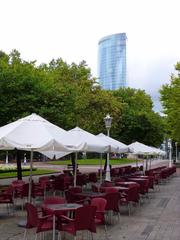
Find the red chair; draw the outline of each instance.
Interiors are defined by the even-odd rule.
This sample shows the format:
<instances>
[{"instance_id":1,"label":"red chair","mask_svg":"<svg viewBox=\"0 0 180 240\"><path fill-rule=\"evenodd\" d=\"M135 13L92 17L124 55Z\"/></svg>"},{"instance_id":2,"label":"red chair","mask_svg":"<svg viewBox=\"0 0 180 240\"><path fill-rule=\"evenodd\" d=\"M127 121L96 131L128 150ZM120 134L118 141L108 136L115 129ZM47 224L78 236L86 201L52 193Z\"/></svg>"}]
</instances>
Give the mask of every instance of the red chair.
<instances>
[{"instance_id":1,"label":"red chair","mask_svg":"<svg viewBox=\"0 0 180 240\"><path fill-rule=\"evenodd\" d=\"M70 189L65 191L65 195L67 203L77 203L82 204L86 203L86 199L87 201L89 200L86 196L82 196L78 195L78 192L71 192Z\"/></svg>"},{"instance_id":2,"label":"red chair","mask_svg":"<svg viewBox=\"0 0 180 240\"><path fill-rule=\"evenodd\" d=\"M10 189L6 189L4 192L0 193L0 204L6 204L7 206L7 210L9 215L10 209L10 205L12 205L13 213L14 211L14 205L13 198L12 189L8 188Z\"/></svg>"},{"instance_id":3,"label":"red chair","mask_svg":"<svg viewBox=\"0 0 180 240\"><path fill-rule=\"evenodd\" d=\"M92 172L91 174L90 172L88 178L89 176L89 182L94 183L96 183L98 181L97 177L97 173L96 172Z\"/></svg>"},{"instance_id":4,"label":"red chair","mask_svg":"<svg viewBox=\"0 0 180 240\"><path fill-rule=\"evenodd\" d=\"M120 205L127 205L128 209L129 217L130 215L132 203L136 203L134 204L140 203L140 201L139 188L135 185L131 184L133 185L129 185L128 189L124 194L123 193L121 198L120 196Z\"/></svg>"},{"instance_id":5,"label":"red chair","mask_svg":"<svg viewBox=\"0 0 180 240\"><path fill-rule=\"evenodd\" d=\"M32 183L32 193L31 194L34 199L38 197L42 197L44 200L45 194L45 185L42 186L41 184L37 183Z\"/></svg>"},{"instance_id":6,"label":"red chair","mask_svg":"<svg viewBox=\"0 0 180 240\"><path fill-rule=\"evenodd\" d=\"M96 184L92 184L91 186L91 190L94 192L99 192L99 188Z\"/></svg>"},{"instance_id":7,"label":"red chair","mask_svg":"<svg viewBox=\"0 0 180 240\"><path fill-rule=\"evenodd\" d=\"M14 200L19 198L22 199L22 209L23 211L24 202L25 204L25 199L27 199L29 194L29 183L25 183L25 184L17 186L16 186L13 198L14 198Z\"/></svg>"},{"instance_id":8,"label":"red chair","mask_svg":"<svg viewBox=\"0 0 180 240\"><path fill-rule=\"evenodd\" d=\"M118 192L118 189L114 187L104 187L103 190L105 193L113 193Z\"/></svg>"},{"instance_id":9,"label":"red chair","mask_svg":"<svg viewBox=\"0 0 180 240\"><path fill-rule=\"evenodd\" d=\"M88 176L85 174L77 174L76 179L76 184L80 186L85 186L87 184L88 180Z\"/></svg>"},{"instance_id":10,"label":"red chair","mask_svg":"<svg viewBox=\"0 0 180 240\"><path fill-rule=\"evenodd\" d=\"M47 216L40 217L38 216L38 212L36 207L30 203L26 203L25 206L25 208L27 212L27 221L25 229L24 236L23 240L27 240L27 233L28 229L36 228L36 235L35 239L37 239L37 234L41 232L45 232L53 229L53 224L52 217L47 215Z\"/></svg>"},{"instance_id":11,"label":"red chair","mask_svg":"<svg viewBox=\"0 0 180 240\"><path fill-rule=\"evenodd\" d=\"M81 186L78 186L74 187L69 187L68 191L72 193L81 193L82 191L82 187Z\"/></svg>"},{"instance_id":12,"label":"red chair","mask_svg":"<svg viewBox=\"0 0 180 240\"><path fill-rule=\"evenodd\" d=\"M93 198L91 201L91 206L95 206L96 207L95 222L97 224L104 225L105 229L106 236L107 238L107 227L105 221L105 209L107 202L107 200L103 198Z\"/></svg>"},{"instance_id":13,"label":"red chair","mask_svg":"<svg viewBox=\"0 0 180 240\"><path fill-rule=\"evenodd\" d=\"M94 206L85 206L78 208L75 212L75 216L73 219L69 218L66 216L62 215L61 217L62 221L64 220L68 222L64 224L62 222L59 226L59 230L67 232L73 235L74 235L74 239L76 239L76 235L77 231L86 230L90 231L92 235L93 232L96 233L95 217L96 211L96 207Z\"/></svg>"},{"instance_id":14,"label":"red chair","mask_svg":"<svg viewBox=\"0 0 180 240\"><path fill-rule=\"evenodd\" d=\"M110 211L114 213L114 212L118 214L118 218L120 219L119 204L119 192L114 192L112 193L107 193L104 198L107 200L106 208L105 209L106 211ZM112 222L112 218L111 217L110 222Z\"/></svg>"},{"instance_id":15,"label":"red chair","mask_svg":"<svg viewBox=\"0 0 180 240\"><path fill-rule=\"evenodd\" d=\"M115 184L112 182L110 182L106 181L102 183L101 186L104 187L111 187Z\"/></svg>"}]
</instances>

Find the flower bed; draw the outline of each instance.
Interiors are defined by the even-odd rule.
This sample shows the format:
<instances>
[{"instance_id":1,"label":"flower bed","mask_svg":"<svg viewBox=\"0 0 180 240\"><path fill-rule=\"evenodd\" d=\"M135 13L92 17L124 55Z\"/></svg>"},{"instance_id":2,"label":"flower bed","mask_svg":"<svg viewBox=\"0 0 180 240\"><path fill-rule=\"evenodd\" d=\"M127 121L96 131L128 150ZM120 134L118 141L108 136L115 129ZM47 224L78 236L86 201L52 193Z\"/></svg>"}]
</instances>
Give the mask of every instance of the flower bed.
<instances>
[{"instance_id":1,"label":"flower bed","mask_svg":"<svg viewBox=\"0 0 180 240\"><path fill-rule=\"evenodd\" d=\"M10 164L0 164L0 173L16 172L17 172L17 166ZM22 171L29 171L30 170L30 166L22 166ZM31 169L34 171L37 169L35 168Z\"/></svg>"}]
</instances>

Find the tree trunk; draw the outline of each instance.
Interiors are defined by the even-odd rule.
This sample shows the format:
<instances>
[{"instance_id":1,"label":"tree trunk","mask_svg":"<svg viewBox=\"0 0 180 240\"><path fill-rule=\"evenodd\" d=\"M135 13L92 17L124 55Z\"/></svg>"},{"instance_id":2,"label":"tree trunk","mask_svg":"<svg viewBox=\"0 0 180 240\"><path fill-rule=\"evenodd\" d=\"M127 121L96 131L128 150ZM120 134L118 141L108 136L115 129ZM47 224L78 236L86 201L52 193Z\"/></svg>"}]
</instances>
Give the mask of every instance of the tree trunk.
<instances>
[{"instance_id":1,"label":"tree trunk","mask_svg":"<svg viewBox=\"0 0 180 240\"><path fill-rule=\"evenodd\" d=\"M16 150L16 155L17 169L17 178L18 180L22 180L22 175L21 160L21 155L19 150Z\"/></svg>"}]
</instances>

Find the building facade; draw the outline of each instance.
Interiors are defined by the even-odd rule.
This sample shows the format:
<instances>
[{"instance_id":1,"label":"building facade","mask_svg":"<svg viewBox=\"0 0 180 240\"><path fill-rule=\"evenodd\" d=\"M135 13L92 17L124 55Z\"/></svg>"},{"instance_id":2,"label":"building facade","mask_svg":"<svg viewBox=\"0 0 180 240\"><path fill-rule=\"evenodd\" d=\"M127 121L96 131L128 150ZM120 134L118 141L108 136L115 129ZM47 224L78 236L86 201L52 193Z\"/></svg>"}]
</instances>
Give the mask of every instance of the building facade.
<instances>
[{"instance_id":1,"label":"building facade","mask_svg":"<svg viewBox=\"0 0 180 240\"><path fill-rule=\"evenodd\" d=\"M127 41L126 33L117 33L119 34L115 34L107 36L101 39L100 40L98 44L98 76L100 85L103 89L110 90L115 90L121 87L126 87L126 39Z\"/></svg>"}]
</instances>

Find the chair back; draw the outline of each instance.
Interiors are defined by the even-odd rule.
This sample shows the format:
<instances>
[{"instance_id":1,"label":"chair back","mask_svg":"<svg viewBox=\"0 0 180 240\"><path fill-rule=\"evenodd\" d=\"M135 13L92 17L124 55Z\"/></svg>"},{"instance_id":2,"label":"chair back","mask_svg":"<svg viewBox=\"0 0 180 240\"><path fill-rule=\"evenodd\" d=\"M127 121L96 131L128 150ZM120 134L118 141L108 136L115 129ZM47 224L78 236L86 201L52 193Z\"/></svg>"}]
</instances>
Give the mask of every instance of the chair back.
<instances>
[{"instance_id":1,"label":"chair back","mask_svg":"<svg viewBox=\"0 0 180 240\"><path fill-rule=\"evenodd\" d=\"M105 207L107 203L107 200L103 198L92 198L91 202L91 206L96 206L96 211L101 211L101 212L105 211Z\"/></svg>"},{"instance_id":2,"label":"chair back","mask_svg":"<svg viewBox=\"0 0 180 240\"><path fill-rule=\"evenodd\" d=\"M88 205L89 206L85 206L78 208L75 212L75 229L76 231L81 230L89 230L91 232L96 232L95 218L96 210L96 206L92 206Z\"/></svg>"},{"instance_id":3,"label":"chair back","mask_svg":"<svg viewBox=\"0 0 180 240\"><path fill-rule=\"evenodd\" d=\"M105 209L107 210L111 210L117 212L119 212L119 200L120 196L119 192L114 192L112 193L107 193L104 198L107 200L106 208Z\"/></svg>"},{"instance_id":4,"label":"chair back","mask_svg":"<svg viewBox=\"0 0 180 240\"><path fill-rule=\"evenodd\" d=\"M26 183L22 185L22 190L21 195L22 199L24 197L28 197L29 193L29 183Z\"/></svg>"},{"instance_id":5,"label":"chair back","mask_svg":"<svg viewBox=\"0 0 180 240\"><path fill-rule=\"evenodd\" d=\"M91 186L91 190L94 192L99 192L99 189L97 185L96 184L92 184Z\"/></svg>"},{"instance_id":6,"label":"chair back","mask_svg":"<svg viewBox=\"0 0 180 240\"><path fill-rule=\"evenodd\" d=\"M104 189L105 193L113 193L118 192L117 188L111 187L105 187Z\"/></svg>"},{"instance_id":7,"label":"chair back","mask_svg":"<svg viewBox=\"0 0 180 240\"><path fill-rule=\"evenodd\" d=\"M89 177L89 182L97 183L96 182L98 181L97 177L97 173L95 172L91 172L93 173L89 173L88 179Z\"/></svg>"},{"instance_id":8,"label":"chair back","mask_svg":"<svg viewBox=\"0 0 180 240\"><path fill-rule=\"evenodd\" d=\"M26 228L30 228L37 227L38 223L38 214L37 209L34 205L30 203L26 203L25 206L25 208L27 212L27 219Z\"/></svg>"},{"instance_id":9,"label":"chair back","mask_svg":"<svg viewBox=\"0 0 180 240\"><path fill-rule=\"evenodd\" d=\"M26 183L22 180L14 180L13 182L12 180L12 185L22 185Z\"/></svg>"},{"instance_id":10,"label":"chair back","mask_svg":"<svg viewBox=\"0 0 180 240\"><path fill-rule=\"evenodd\" d=\"M50 197L46 197L43 202L43 205L50 204L64 204L66 202L65 198L56 196L52 196Z\"/></svg>"},{"instance_id":11,"label":"chair back","mask_svg":"<svg viewBox=\"0 0 180 240\"><path fill-rule=\"evenodd\" d=\"M68 190L69 192L74 193L81 193L82 191L82 187L81 186L77 186L75 187L70 187Z\"/></svg>"},{"instance_id":12,"label":"chair back","mask_svg":"<svg viewBox=\"0 0 180 240\"><path fill-rule=\"evenodd\" d=\"M102 183L101 186L104 187L109 187L113 186L113 183L111 182L106 181Z\"/></svg>"}]
</instances>

